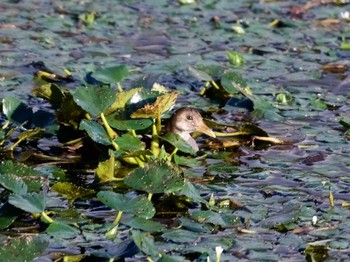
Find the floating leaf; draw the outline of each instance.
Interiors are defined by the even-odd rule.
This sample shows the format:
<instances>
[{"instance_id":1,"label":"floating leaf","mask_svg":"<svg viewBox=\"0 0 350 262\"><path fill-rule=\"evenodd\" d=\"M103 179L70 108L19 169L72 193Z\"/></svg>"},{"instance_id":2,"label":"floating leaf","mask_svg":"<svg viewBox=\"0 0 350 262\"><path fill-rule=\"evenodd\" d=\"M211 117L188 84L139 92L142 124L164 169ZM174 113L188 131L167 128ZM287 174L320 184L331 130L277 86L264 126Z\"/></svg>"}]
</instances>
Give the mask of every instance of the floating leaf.
<instances>
[{"instance_id":1,"label":"floating leaf","mask_svg":"<svg viewBox=\"0 0 350 262\"><path fill-rule=\"evenodd\" d=\"M165 94L158 97L156 101L152 104L148 104L144 106L144 107L131 114L132 119L133 118L156 118L160 117L160 115L167 111L171 109L171 108L174 104L178 95L179 95L179 92L175 91L175 92Z\"/></svg>"},{"instance_id":2,"label":"floating leaf","mask_svg":"<svg viewBox=\"0 0 350 262\"><path fill-rule=\"evenodd\" d=\"M136 119L124 120L119 118L119 114L111 114L106 117L107 120L111 127L112 127L118 130L141 130L145 129L149 127L154 123L151 119Z\"/></svg>"},{"instance_id":3,"label":"floating leaf","mask_svg":"<svg viewBox=\"0 0 350 262\"><path fill-rule=\"evenodd\" d=\"M186 196L192 201L199 203L209 204L208 203L205 199L203 199L200 194L200 193L192 183L188 182L187 181L184 185L184 186L181 191L181 195L182 194Z\"/></svg>"},{"instance_id":4,"label":"floating leaf","mask_svg":"<svg viewBox=\"0 0 350 262\"><path fill-rule=\"evenodd\" d=\"M99 124L93 121L86 120L82 120L79 128L81 130L85 130L88 134L91 139L97 143L105 145L111 145L111 142L109 137L107 133L103 127Z\"/></svg>"},{"instance_id":5,"label":"floating leaf","mask_svg":"<svg viewBox=\"0 0 350 262\"><path fill-rule=\"evenodd\" d=\"M37 97L43 98L44 99L48 101L54 106L58 107L62 102L64 98L64 93L56 84L50 83L46 83L41 85L40 86L33 89L32 93Z\"/></svg>"},{"instance_id":6,"label":"floating leaf","mask_svg":"<svg viewBox=\"0 0 350 262\"><path fill-rule=\"evenodd\" d=\"M111 88L107 86L98 87L92 86L82 86L77 89L73 95L74 101L83 109L91 115L96 116L102 113L114 103L116 96L116 92Z\"/></svg>"},{"instance_id":7,"label":"floating leaf","mask_svg":"<svg viewBox=\"0 0 350 262\"><path fill-rule=\"evenodd\" d=\"M58 182L52 186L52 190L58 193L66 196L70 203L71 204L78 198L82 199L93 196L95 193L95 191L91 189L87 189L68 182Z\"/></svg>"},{"instance_id":8,"label":"floating leaf","mask_svg":"<svg viewBox=\"0 0 350 262\"><path fill-rule=\"evenodd\" d=\"M134 151L141 150L143 149L142 144L140 139L129 134L125 134L120 137L116 138L114 141L117 143L121 150L128 151Z\"/></svg>"},{"instance_id":9,"label":"floating leaf","mask_svg":"<svg viewBox=\"0 0 350 262\"><path fill-rule=\"evenodd\" d=\"M73 99L73 96L69 93L65 95L64 99L61 104L60 108L57 112L57 121L64 124L65 125L73 126L74 128L78 128L80 121L85 117L86 113Z\"/></svg>"},{"instance_id":10,"label":"floating leaf","mask_svg":"<svg viewBox=\"0 0 350 262\"><path fill-rule=\"evenodd\" d=\"M115 66L97 69L93 74L92 77L104 83L115 83L119 82L127 76L129 71L126 65L117 65L119 66Z\"/></svg>"},{"instance_id":11,"label":"floating leaf","mask_svg":"<svg viewBox=\"0 0 350 262\"><path fill-rule=\"evenodd\" d=\"M153 232L161 232L165 230L165 228L161 223L140 217L133 217L130 219L128 219L124 221L122 221L122 223L134 229L139 229L144 231Z\"/></svg>"},{"instance_id":12,"label":"floating leaf","mask_svg":"<svg viewBox=\"0 0 350 262\"><path fill-rule=\"evenodd\" d=\"M23 182L25 182L28 188L28 191L34 191L39 192L42 186L41 173L38 171L32 168L22 164L18 163L14 163L11 161L6 161L1 163L0 164L0 176L9 174L10 175L14 175L23 179Z\"/></svg>"},{"instance_id":13,"label":"floating leaf","mask_svg":"<svg viewBox=\"0 0 350 262\"><path fill-rule=\"evenodd\" d=\"M48 227L45 231L48 234L57 238L66 239L73 238L79 233L78 229L75 228L70 226L69 225L62 222L57 221L53 221Z\"/></svg>"},{"instance_id":14,"label":"floating leaf","mask_svg":"<svg viewBox=\"0 0 350 262\"><path fill-rule=\"evenodd\" d=\"M177 134L170 132L163 136L160 137L161 139L166 141L175 147L182 152L192 154L196 154L196 152L193 147L189 144L181 137Z\"/></svg>"},{"instance_id":15,"label":"floating leaf","mask_svg":"<svg viewBox=\"0 0 350 262\"><path fill-rule=\"evenodd\" d=\"M7 202L8 203L4 203L0 208L0 229L2 230L10 226L18 217L19 216L23 214L22 210L19 209L13 206Z\"/></svg>"},{"instance_id":16,"label":"floating leaf","mask_svg":"<svg viewBox=\"0 0 350 262\"><path fill-rule=\"evenodd\" d=\"M207 73L203 71L198 70L192 67L189 67L188 69L192 76L194 76L197 80L202 81L213 81L213 78Z\"/></svg>"},{"instance_id":17,"label":"floating leaf","mask_svg":"<svg viewBox=\"0 0 350 262\"><path fill-rule=\"evenodd\" d=\"M9 203L16 207L21 209L32 214L35 214L40 213L44 211L46 206L46 201L45 197L43 193L38 193L32 192L34 193L29 193L18 195L19 194L14 194L9 196Z\"/></svg>"},{"instance_id":18,"label":"floating leaf","mask_svg":"<svg viewBox=\"0 0 350 262\"><path fill-rule=\"evenodd\" d=\"M12 174L6 173L0 175L0 185L16 194L22 194L27 192L27 186L20 177L19 177Z\"/></svg>"},{"instance_id":19,"label":"floating leaf","mask_svg":"<svg viewBox=\"0 0 350 262\"><path fill-rule=\"evenodd\" d=\"M198 233L191 231L180 229L176 229L172 230L163 234L162 233L162 238L167 239L165 240L173 242L178 243L192 243L196 241L200 236L200 233Z\"/></svg>"},{"instance_id":20,"label":"floating leaf","mask_svg":"<svg viewBox=\"0 0 350 262\"><path fill-rule=\"evenodd\" d=\"M114 177L115 163L115 156L112 154L111 154L109 159L105 161L99 163L97 168L96 169L96 174L100 182L104 182L116 180L115 175Z\"/></svg>"},{"instance_id":21,"label":"floating leaf","mask_svg":"<svg viewBox=\"0 0 350 262\"><path fill-rule=\"evenodd\" d=\"M225 73L224 73L221 78L221 84L224 89L230 94L234 94L239 92L239 90L243 88L243 89L247 87L247 83L240 74L230 71Z\"/></svg>"},{"instance_id":22,"label":"floating leaf","mask_svg":"<svg viewBox=\"0 0 350 262\"><path fill-rule=\"evenodd\" d=\"M110 191L101 191L97 194L97 198L104 204L113 209L131 214L148 219L153 217L155 213L155 210L151 202L146 198L142 196L132 197L126 195L120 194Z\"/></svg>"},{"instance_id":23,"label":"floating leaf","mask_svg":"<svg viewBox=\"0 0 350 262\"><path fill-rule=\"evenodd\" d=\"M244 63L244 57L243 55L233 51L226 51L230 64L237 66L238 66L238 67L243 65Z\"/></svg>"},{"instance_id":24,"label":"floating leaf","mask_svg":"<svg viewBox=\"0 0 350 262\"><path fill-rule=\"evenodd\" d=\"M31 122L33 118L33 112L31 108L30 108L25 104L19 100L13 97L5 97L2 102L2 109L4 114L6 115L7 119L17 123L22 124L26 122Z\"/></svg>"},{"instance_id":25,"label":"floating leaf","mask_svg":"<svg viewBox=\"0 0 350 262\"><path fill-rule=\"evenodd\" d=\"M118 92L116 96L116 98L114 102L107 111L106 114L106 115L111 113L117 110L118 109L124 109L127 103L134 95L142 90L142 88L133 88L133 89L126 91Z\"/></svg>"},{"instance_id":26,"label":"floating leaf","mask_svg":"<svg viewBox=\"0 0 350 262\"><path fill-rule=\"evenodd\" d=\"M132 230L131 232L131 236L137 246L141 251L147 255L154 257L158 257L158 250L154 242L153 236L149 235L151 234L141 232L141 231L136 230Z\"/></svg>"},{"instance_id":27,"label":"floating leaf","mask_svg":"<svg viewBox=\"0 0 350 262\"><path fill-rule=\"evenodd\" d=\"M47 249L49 245L49 241L43 237L39 237L32 235L25 235L24 237L18 238L8 238L0 243L0 261L6 262L15 261L34 261L38 257L43 254L46 249Z\"/></svg>"},{"instance_id":28,"label":"floating leaf","mask_svg":"<svg viewBox=\"0 0 350 262\"><path fill-rule=\"evenodd\" d=\"M136 169L130 174L124 178L124 183L132 188L136 190L144 191L148 193L165 193L174 192L180 190L184 185L184 179L182 175L182 171L175 167L170 165L165 162L161 161L146 163L145 167L141 167Z\"/></svg>"}]
</instances>

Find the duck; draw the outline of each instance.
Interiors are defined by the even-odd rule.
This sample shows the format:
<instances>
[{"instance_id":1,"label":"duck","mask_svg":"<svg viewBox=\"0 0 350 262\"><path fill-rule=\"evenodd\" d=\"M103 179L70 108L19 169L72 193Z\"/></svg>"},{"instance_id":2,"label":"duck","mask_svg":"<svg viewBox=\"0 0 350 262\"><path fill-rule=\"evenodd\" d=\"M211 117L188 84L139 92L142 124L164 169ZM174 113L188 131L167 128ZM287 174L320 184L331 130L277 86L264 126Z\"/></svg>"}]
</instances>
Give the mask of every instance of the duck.
<instances>
[{"instance_id":1,"label":"duck","mask_svg":"<svg viewBox=\"0 0 350 262\"><path fill-rule=\"evenodd\" d=\"M186 141L196 152L200 150L194 138L190 135L194 132L200 132L209 136L215 138L216 136L212 129L211 129L205 124L201 115L196 108L188 107L183 107L176 110L171 116L168 122L167 127L168 132L172 132L178 135Z\"/></svg>"}]
</instances>

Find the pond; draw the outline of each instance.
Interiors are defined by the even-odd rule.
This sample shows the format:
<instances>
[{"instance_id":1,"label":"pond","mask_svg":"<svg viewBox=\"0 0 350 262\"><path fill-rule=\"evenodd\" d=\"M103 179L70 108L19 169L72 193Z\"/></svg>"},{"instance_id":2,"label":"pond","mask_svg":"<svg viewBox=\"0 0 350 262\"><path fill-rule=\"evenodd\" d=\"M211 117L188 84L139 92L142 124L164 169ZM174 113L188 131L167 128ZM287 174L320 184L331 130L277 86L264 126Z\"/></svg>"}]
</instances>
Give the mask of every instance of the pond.
<instances>
[{"instance_id":1,"label":"pond","mask_svg":"<svg viewBox=\"0 0 350 262\"><path fill-rule=\"evenodd\" d=\"M0 261L324 261L345 261L349 259L350 175L350 105L349 101L350 11L347 1L237 1L213 0L138 1L134 0L70 1L38 1L7 1L0 3L0 72L1 103L0 223ZM166 122L175 110L183 107L192 107L198 109L210 131L194 134L199 151L189 145L178 135L165 132Z\"/></svg>"}]
</instances>

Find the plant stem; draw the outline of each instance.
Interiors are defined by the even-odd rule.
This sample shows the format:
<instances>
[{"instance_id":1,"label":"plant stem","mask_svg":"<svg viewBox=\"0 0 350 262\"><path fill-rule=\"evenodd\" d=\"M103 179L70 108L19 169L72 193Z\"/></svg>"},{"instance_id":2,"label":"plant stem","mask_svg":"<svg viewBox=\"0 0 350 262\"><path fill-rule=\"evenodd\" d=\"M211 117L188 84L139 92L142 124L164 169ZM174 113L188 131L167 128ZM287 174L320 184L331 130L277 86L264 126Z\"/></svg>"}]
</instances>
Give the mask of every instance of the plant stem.
<instances>
[{"instance_id":1,"label":"plant stem","mask_svg":"<svg viewBox=\"0 0 350 262\"><path fill-rule=\"evenodd\" d=\"M130 130L132 135L135 137L137 137L137 135L135 131L136 130Z\"/></svg>"},{"instance_id":2,"label":"plant stem","mask_svg":"<svg viewBox=\"0 0 350 262\"><path fill-rule=\"evenodd\" d=\"M152 193L148 193L148 198L146 198L150 201L151 201L153 194Z\"/></svg>"},{"instance_id":3,"label":"plant stem","mask_svg":"<svg viewBox=\"0 0 350 262\"><path fill-rule=\"evenodd\" d=\"M152 128L152 135L151 150L155 157L158 157L160 152L159 145L159 139L157 129L155 123L153 123Z\"/></svg>"},{"instance_id":4,"label":"plant stem","mask_svg":"<svg viewBox=\"0 0 350 262\"><path fill-rule=\"evenodd\" d=\"M215 89L219 90L220 88L214 80L211 80L210 82Z\"/></svg>"},{"instance_id":5,"label":"plant stem","mask_svg":"<svg viewBox=\"0 0 350 262\"><path fill-rule=\"evenodd\" d=\"M118 91L121 92L123 91L122 87L118 81L117 85Z\"/></svg>"},{"instance_id":6,"label":"plant stem","mask_svg":"<svg viewBox=\"0 0 350 262\"><path fill-rule=\"evenodd\" d=\"M215 137L229 137L236 136L245 135L249 135L252 133L248 132L243 132L239 131L237 132L225 133L219 132L215 132L213 133L217 136Z\"/></svg>"},{"instance_id":7,"label":"plant stem","mask_svg":"<svg viewBox=\"0 0 350 262\"><path fill-rule=\"evenodd\" d=\"M119 148L118 144L114 141L112 140L111 142L116 151L120 150L119 149Z\"/></svg>"},{"instance_id":8,"label":"plant stem","mask_svg":"<svg viewBox=\"0 0 350 262\"><path fill-rule=\"evenodd\" d=\"M8 119L1 128L1 130L4 130L9 126L10 122Z\"/></svg>"},{"instance_id":9,"label":"plant stem","mask_svg":"<svg viewBox=\"0 0 350 262\"><path fill-rule=\"evenodd\" d=\"M134 157L134 158L139 166L142 167L144 167L144 162L138 157Z\"/></svg>"},{"instance_id":10,"label":"plant stem","mask_svg":"<svg viewBox=\"0 0 350 262\"><path fill-rule=\"evenodd\" d=\"M170 163L174 154L175 156L176 152L177 154L178 148L175 147L175 148L172 153L168 156L168 160Z\"/></svg>"},{"instance_id":11,"label":"plant stem","mask_svg":"<svg viewBox=\"0 0 350 262\"><path fill-rule=\"evenodd\" d=\"M123 211L118 211L118 213L113 223L114 226L115 224L115 226L119 224Z\"/></svg>"},{"instance_id":12,"label":"plant stem","mask_svg":"<svg viewBox=\"0 0 350 262\"><path fill-rule=\"evenodd\" d=\"M157 117L156 121L157 133L159 134L161 131L161 116L160 113Z\"/></svg>"},{"instance_id":13,"label":"plant stem","mask_svg":"<svg viewBox=\"0 0 350 262\"><path fill-rule=\"evenodd\" d=\"M47 222L51 224L52 222L53 224L53 220L43 211L41 214L41 215Z\"/></svg>"},{"instance_id":14,"label":"plant stem","mask_svg":"<svg viewBox=\"0 0 350 262\"><path fill-rule=\"evenodd\" d=\"M108 135L110 139L114 139L118 137L118 134L111 128L106 119L104 115L104 113L101 113L100 115L104 126Z\"/></svg>"}]
</instances>

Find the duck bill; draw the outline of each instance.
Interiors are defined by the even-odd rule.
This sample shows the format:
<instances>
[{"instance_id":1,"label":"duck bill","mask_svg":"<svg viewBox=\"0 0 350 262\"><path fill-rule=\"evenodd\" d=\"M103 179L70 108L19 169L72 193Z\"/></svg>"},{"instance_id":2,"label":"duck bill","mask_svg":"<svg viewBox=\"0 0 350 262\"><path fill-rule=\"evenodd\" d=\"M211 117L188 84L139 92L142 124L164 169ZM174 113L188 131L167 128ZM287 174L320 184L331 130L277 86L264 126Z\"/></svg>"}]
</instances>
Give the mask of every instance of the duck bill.
<instances>
[{"instance_id":1,"label":"duck bill","mask_svg":"<svg viewBox=\"0 0 350 262\"><path fill-rule=\"evenodd\" d=\"M212 129L210 129L203 121L200 126L199 126L197 131L198 131L211 137L215 138L216 136Z\"/></svg>"}]
</instances>

